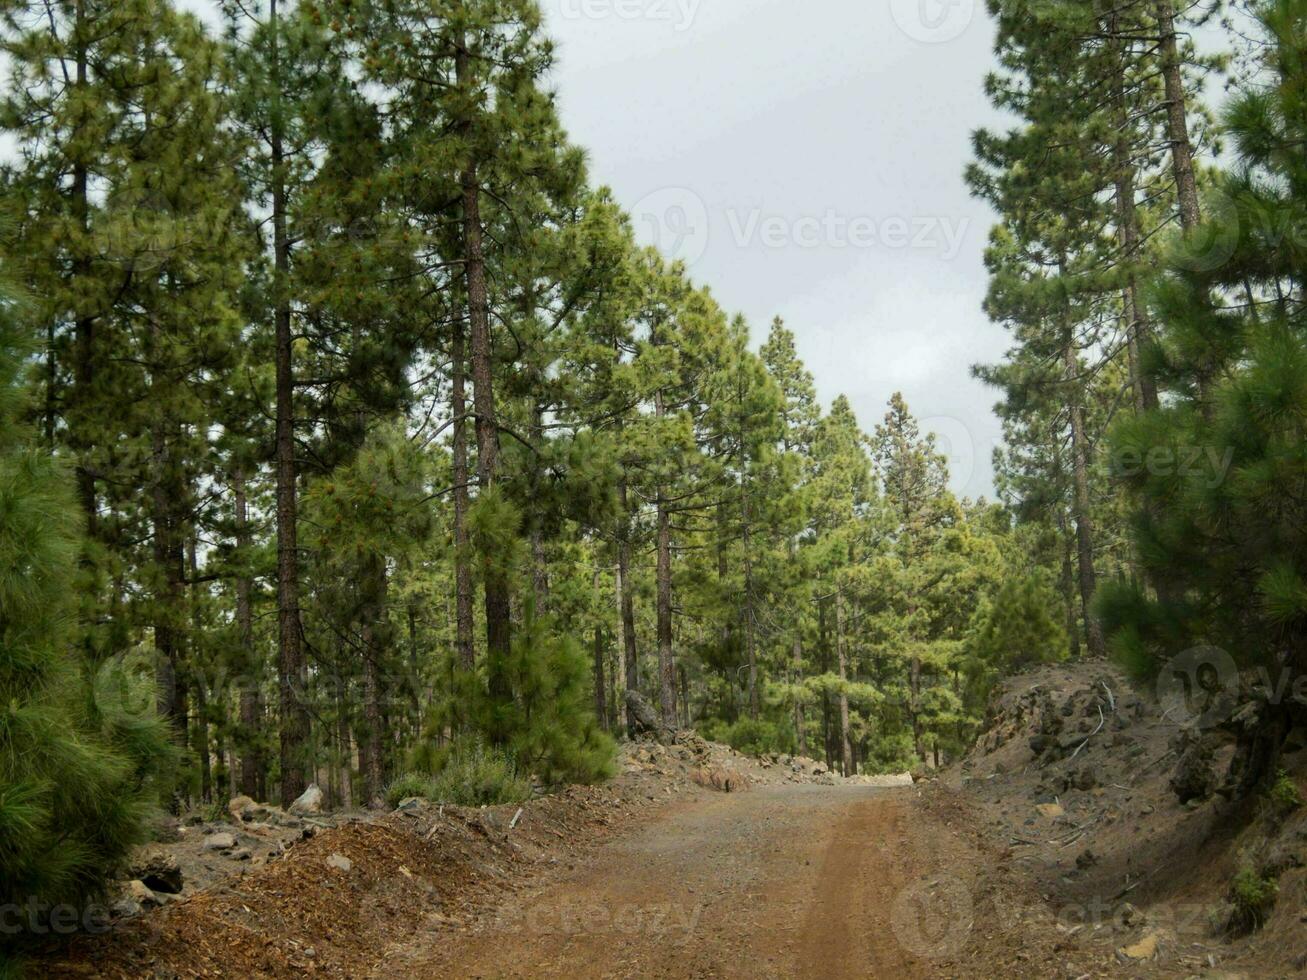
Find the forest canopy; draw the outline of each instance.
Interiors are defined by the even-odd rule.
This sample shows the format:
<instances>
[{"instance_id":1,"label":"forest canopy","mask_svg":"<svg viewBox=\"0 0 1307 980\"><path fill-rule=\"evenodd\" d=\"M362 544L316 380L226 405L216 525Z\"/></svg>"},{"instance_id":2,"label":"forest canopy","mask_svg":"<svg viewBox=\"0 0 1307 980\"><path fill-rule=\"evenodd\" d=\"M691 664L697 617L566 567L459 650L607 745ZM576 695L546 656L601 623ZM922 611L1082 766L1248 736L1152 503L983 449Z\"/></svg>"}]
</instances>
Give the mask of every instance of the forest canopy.
<instances>
[{"instance_id":1,"label":"forest canopy","mask_svg":"<svg viewBox=\"0 0 1307 980\"><path fill-rule=\"evenodd\" d=\"M994 684L1015 671L1068 658L1117 656L1145 679L1187 648L1214 643L1238 665L1302 669L1307 590L1301 497L1307 364L1303 330L1307 2L1263 0L1259 41L1232 61L1202 56L1187 32L1216 15L1207 3L990 0L999 66L984 84L1005 125L975 133L967 183L999 215L987 252L987 314L1011 333L1008 355L975 371L996 389L1005 434L994 501L959 498L938 444L900 394L886 391L883 418L858 420L845 396L823 404L787 324L746 324L679 265L638 244L631 221L564 132L547 78L554 54L533 0L269 0L261 7L223 0L220 32L166 0L0 0L6 76L0 122L16 149L0 172L0 247L9 288L0 306L0 763L0 865L6 889L78 898L95 895L144 831L148 810L247 796L289 804L316 783L335 807L383 805L392 786L429 786L453 765L484 766L514 792L610 776L616 739L637 735L645 702L662 729L692 728L746 752L811 755L845 774L932 770L960 757L975 738ZM1295 707L1279 703L1244 733L1237 780L1245 790L1272 774ZM1204 79L1238 66L1239 87L1219 118L1202 99Z\"/></svg>"}]
</instances>

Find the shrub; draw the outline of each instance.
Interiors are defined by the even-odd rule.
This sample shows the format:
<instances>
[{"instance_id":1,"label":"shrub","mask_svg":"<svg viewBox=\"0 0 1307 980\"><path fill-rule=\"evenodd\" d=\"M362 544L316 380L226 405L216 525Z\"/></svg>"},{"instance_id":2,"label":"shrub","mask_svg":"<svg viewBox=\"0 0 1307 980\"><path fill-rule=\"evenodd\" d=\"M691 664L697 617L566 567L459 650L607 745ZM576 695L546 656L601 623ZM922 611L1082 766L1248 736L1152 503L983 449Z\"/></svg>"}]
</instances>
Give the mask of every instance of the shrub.
<instances>
[{"instance_id":1,"label":"shrub","mask_svg":"<svg viewBox=\"0 0 1307 980\"><path fill-rule=\"evenodd\" d=\"M478 727L492 743L505 746L522 772L534 774L547 784L596 782L613 776L616 747L612 738L598 726L594 713L589 656L573 638L558 633L553 619L529 617L515 639L507 657L487 656L486 673L499 676L512 694L507 700L486 694L478 711Z\"/></svg>"},{"instance_id":2,"label":"shrub","mask_svg":"<svg viewBox=\"0 0 1307 980\"><path fill-rule=\"evenodd\" d=\"M531 797L531 781L520 774L516 763L507 751L487 746L474 738L455 743L444 766L434 778L432 787L435 800L468 806L495 805L525 802Z\"/></svg>"},{"instance_id":3,"label":"shrub","mask_svg":"<svg viewBox=\"0 0 1307 980\"><path fill-rule=\"evenodd\" d=\"M1240 932L1248 932L1261 927L1275 904L1278 894L1278 884L1274 879L1260 874L1251 866L1245 866L1236 876L1231 887L1230 896L1234 909L1231 927Z\"/></svg>"},{"instance_id":4,"label":"shrub","mask_svg":"<svg viewBox=\"0 0 1307 980\"><path fill-rule=\"evenodd\" d=\"M432 800L434 796L433 782L431 778L415 772L411 772L398 777L387 786L385 793L385 799L388 806L394 810L402 801L414 797L426 800Z\"/></svg>"},{"instance_id":5,"label":"shrub","mask_svg":"<svg viewBox=\"0 0 1307 980\"><path fill-rule=\"evenodd\" d=\"M1269 799L1278 816L1286 816L1303 805L1303 798L1297 785L1287 772L1281 770L1275 782L1268 792Z\"/></svg>"},{"instance_id":6,"label":"shrub","mask_svg":"<svg viewBox=\"0 0 1307 980\"><path fill-rule=\"evenodd\" d=\"M488 746L478 738L464 738L440 752L435 773L411 772L392 782L386 792L387 803L393 807L406 798L417 797L433 802L467 806L498 805L526 802L532 795L531 782L522 775L509 752Z\"/></svg>"},{"instance_id":7,"label":"shrub","mask_svg":"<svg viewBox=\"0 0 1307 980\"><path fill-rule=\"evenodd\" d=\"M791 726L780 725L760 719L744 718L733 723L709 722L703 726L701 733L706 739L725 743L743 754L757 756L769 753L780 753L793 754L797 748L797 738Z\"/></svg>"},{"instance_id":8,"label":"shrub","mask_svg":"<svg viewBox=\"0 0 1307 980\"><path fill-rule=\"evenodd\" d=\"M98 654L78 655L75 582L80 566L80 514L66 474L47 452L38 450L21 421L24 353L29 344L11 303L0 295L0 906L23 905L34 898L45 905L79 905L101 896L135 844L144 842L174 754L165 727L153 713L153 689L144 686L137 666L129 659L94 659ZM4 950L0 948L0 975L6 970Z\"/></svg>"}]
</instances>

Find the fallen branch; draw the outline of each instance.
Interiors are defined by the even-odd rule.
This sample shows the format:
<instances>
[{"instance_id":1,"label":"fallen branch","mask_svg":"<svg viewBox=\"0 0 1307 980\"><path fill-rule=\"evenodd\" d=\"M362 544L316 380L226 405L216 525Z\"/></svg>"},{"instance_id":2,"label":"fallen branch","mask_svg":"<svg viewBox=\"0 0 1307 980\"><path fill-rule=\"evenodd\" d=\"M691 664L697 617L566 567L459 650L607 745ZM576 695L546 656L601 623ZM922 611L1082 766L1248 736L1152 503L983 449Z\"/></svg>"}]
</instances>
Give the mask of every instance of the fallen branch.
<instances>
[{"instance_id":1,"label":"fallen branch","mask_svg":"<svg viewBox=\"0 0 1307 980\"><path fill-rule=\"evenodd\" d=\"M1112 691L1105 681L1100 680L1099 683L1104 689L1108 696L1110 706L1112 713L1116 713L1116 704L1113 692Z\"/></svg>"}]
</instances>

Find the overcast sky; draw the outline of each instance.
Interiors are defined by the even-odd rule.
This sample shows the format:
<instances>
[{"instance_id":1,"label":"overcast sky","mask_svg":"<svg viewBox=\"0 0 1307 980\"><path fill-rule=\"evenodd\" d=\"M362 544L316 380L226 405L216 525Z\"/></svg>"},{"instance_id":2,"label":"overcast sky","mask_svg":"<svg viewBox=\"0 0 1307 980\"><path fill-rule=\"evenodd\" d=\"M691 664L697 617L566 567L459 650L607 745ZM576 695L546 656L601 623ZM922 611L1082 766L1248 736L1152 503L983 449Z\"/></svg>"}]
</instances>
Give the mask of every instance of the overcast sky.
<instances>
[{"instance_id":1,"label":"overcast sky","mask_svg":"<svg viewBox=\"0 0 1307 980\"><path fill-rule=\"evenodd\" d=\"M559 45L555 77L563 118L574 140L589 150L593 182L608 185L633 215L640 239L689 262L693 278L708 285L727 310L745 314L759 344L776 314L787 320L826 405L840 393L848 395L865 429L872 430L893 391L902 391L916 415L937 434L951 457L955 489L968 495L993 494L990 455L1001 431L991 409L997 394L969 377L972 363L1000 358L1006 344L1004 330L988 322L980 308L987 284L981 257L993 215L968 195L962 179L972 129L994 119L980 88L991 63L992 30L980 0L543 0L548 29Z\"/></svg>"}]
</instances>

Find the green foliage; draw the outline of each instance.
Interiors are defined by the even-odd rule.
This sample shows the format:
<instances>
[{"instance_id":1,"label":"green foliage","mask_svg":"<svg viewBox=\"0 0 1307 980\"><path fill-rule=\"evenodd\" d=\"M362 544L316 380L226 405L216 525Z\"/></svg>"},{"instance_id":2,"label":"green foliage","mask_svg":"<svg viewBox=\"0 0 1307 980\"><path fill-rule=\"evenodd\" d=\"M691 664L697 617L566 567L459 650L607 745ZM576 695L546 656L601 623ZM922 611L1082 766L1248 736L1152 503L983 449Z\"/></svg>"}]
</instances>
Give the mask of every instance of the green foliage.
<instances>
[{"instance_id":1,"label":"green foliage","mask_svg":"<svg viewBox=\"0 0 1307 980\"><path fill-rule=\"evenodd\" d=\"M595 720L588 655L578 642L553 632L549 618L530 618L515 638L509 656L500 660L490 653L485 672L505 679L512 696L507 702L486 697L476 716L491 742L506 747L523 771L531 773L547 784L567 782L591 783L610 777L614 770L615 745L611 737L601 730Z\"/></svg>"},{"instance_id":2,"label":"green foliage","mask_svg":"<svg viewBox=\"0 0 1307 980\"><path fill-rule=\"evenodd\" d=\"M1067 648L1065 628L1054 615L1058 602L1054 588L1047 575L1037 572L1024 576L1014 573L1003 582L993 596L984 600L976 611L966 646L968 676L978 698L983 702L994 682L1005 675L1036 665L1058 661L1065 657Z\"/></svg>"},{"instance_id":3,"label":"green foliage","mask_svg":"<svg viewBox=\"0 0 1307 980\"><path fill-rule=\"evenodd\" d=\"M150 815L157 806L172 757L166 734L153 714L153 699L131 660L78 661L74 640L77 597L72 587L79 558L80 518L61 464L32 446L31 434L19 419L25 353L30 349L30 338L12 300L0 300L0 906L25 905L29 899L79 905L102 894L133 846L147 839Z\"/></svg>"},{"instance_id":4,"label":"green foliage","mask_svg":"<svg viewBox=\"0 0 1307 980\"><path fill-rule=\"evenodd\" d=\"M429 772L411 772L392 782L385 790L386 803L393 808L406 798L417 797L433 802L473 807L521 803L531 799L532 787L509 751L489 746L479 737L465 737L440 750L433 769Z\"/></svg>"},{"instance_id":5,"label":"green foliage","mask_svg":"<svg viewBox=\"0 0 1307 980\"><path fill-rule=\"evenodd\" d=\"M1267 796L1277 815L1281 817L1288 815L1302 806L1304 801L1302 794L1295 780L1285 771L1281 769L1276 779L1267 792Z\"/></svg>"},{"instance_id":6,"label":"green foliage","mask_svg":"<svg viewBox=\"0 0 1307 980\"><path fill-rule=\"evenodd\" d=\"M742 718L732 724L713 718L700 726L700 734L707 739L728 744L737 751L749 756L760 756L770 753L794 754L797 750L796 734L791 726L783 722L774 722L763 719Z\"/></svg>"},{"instance_id":7,"label":"green foliage","mask_svg":"<svg viewBox=\"0 0 1307 980\"><path fill-rule=\"evenodd\" d=\"M397 807L403 800L415 797L430 801L436 798L432 777L416 772L410 772L402 775L389 783L386 788L385 795L385 801L388 807L393 808Z\"/></svg>"},{"instance_id":8,"label":"green foliage","mask_svg":"<svg viewBox=\"0 0 1307 980\"><path fill-rule=\"evenodd\" d=\"M1278 884L1274 878L1260 874L1250 865L1245 865L1237 874L1232 882L1229 894L1234 908L1232 927L1237 932L1248 932L1260 928L1265 922L1276 903L1279 891Z\"/></svg>"},{"instance_id":9,"label":"green foliage","mask_svg":"<svg viewBox=\"0 0 1307 980\"><path fill-rule=\"evenodd\" d=\"M1201 228L1176 238L1150 293L1161 323L1156 342L1145 351L1149 368L1167 397L1157 409L1121 421L1112 432L1112 455L1134 510L1134 542L1147 579L1167 584L1155 599L1138 586L1119 585L1103 596L1099 609L1118 657L1145 677L1190 645L1209 644L1226 649L1240 666L1281 669L1277 660L1286 653L1295 675L1304 669L1303 633L1307 625L1307 511L1295 491L1307 466L1307 320L1302 299L1307 284L1298 241L1283 230L1300 226L1307 211L1307 164L1296 150L1307 133L1307 110L1300 96L1307 54L1307 2L1277 0L1257 5L1267 37L1262 84L1244 86L1227 111L1225 124L1240 157L1240 169L1221 178ZM1274 775L1256 764L1247 768L1250 778Z\"/></svg>"}]
</instances>

